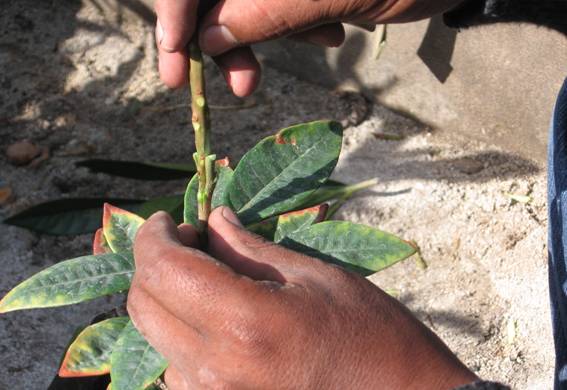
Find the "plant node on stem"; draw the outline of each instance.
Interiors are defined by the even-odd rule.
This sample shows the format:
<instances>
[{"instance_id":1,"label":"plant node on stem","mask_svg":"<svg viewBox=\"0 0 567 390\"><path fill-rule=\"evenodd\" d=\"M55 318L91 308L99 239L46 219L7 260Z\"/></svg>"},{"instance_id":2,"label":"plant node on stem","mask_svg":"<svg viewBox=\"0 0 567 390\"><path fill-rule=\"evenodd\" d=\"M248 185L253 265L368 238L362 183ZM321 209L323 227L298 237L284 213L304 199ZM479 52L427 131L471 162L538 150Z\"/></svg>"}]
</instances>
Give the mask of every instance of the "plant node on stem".
<instances>
[{"instance_id":1,"label":"plant node on stem","mask_svg":"<svg viewBox=\"0 0 567 390\"><path fill-rule=\"evenodd\" d=\"M215 156L210 154L210 127L209 110L206 95L206 90L203 57L196 38L190 43L189 55L190 53L190 83L192 106L192 122L195 133L196 152L194 158L199 178L198 203L198 212L199 222L198 231L203 235L206 231L207 223L211 208L211 200L214 187L214 166Z\"/></svg>"}]
</instances>

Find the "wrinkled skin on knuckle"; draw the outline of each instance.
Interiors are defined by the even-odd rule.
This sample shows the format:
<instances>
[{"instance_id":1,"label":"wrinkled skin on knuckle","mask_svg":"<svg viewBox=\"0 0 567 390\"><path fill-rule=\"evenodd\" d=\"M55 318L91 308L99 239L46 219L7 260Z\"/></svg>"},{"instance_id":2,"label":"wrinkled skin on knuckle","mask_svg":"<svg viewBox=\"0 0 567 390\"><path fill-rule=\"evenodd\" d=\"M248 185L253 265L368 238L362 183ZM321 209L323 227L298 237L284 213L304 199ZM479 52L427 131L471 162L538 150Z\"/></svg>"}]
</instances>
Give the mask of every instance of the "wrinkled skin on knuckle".
<instances>
[{"instance_id":1,"label":"wrinkled skin on knuckle","mask_svg":"<svg viewBox=\"0 0 567 390\"><path fill-rule=\"evenodd\" d=\"M221 368L205 364L203 364L198 367L194 376L191 380L195 385L189 388L199 389L222 390L230 390L244 388L241 386L237 386L232 378L229 377L226 372L226 366Z\"/></svg>"},{"instance_id":2,"label":"wrinkled skin on knuckle","mask_svg":"<svg viewBox=\"0 0 567 390\"><path fill-rule=\"evenodd\" d=\"M270 322L269 315L264 311L250 309L248 310L239 310L236 316L228 323L224 326L227 336L227 340L234 352L242 357L249 362L258 358L264 357L270 349L273 342L273 336L270 327Z\"/></svg>"},{"instance_id":3,"label":"wrinkled skin on knuckle","mask_svg":"<svg viewBox=\"0 0 567 390\"><path fill-rule=\"evenodd\" d=\"M285 318L286 313L281 312L277 304L262 302L257 297L252 296L248 305L244 305L233 313L219 329L217 336L218 344L215 349L222 358L222 364L218 367L215 357L211 357L211 361L215 361L213 367L209 367L210 372L216 372L218 378L228 379L228 383L238 384L237 388L269 388L276 373L282 371L281 362L286 349L286 337L289 338L289 323ZM217 367L216 371L211 369Z\"/></svg>"},{"instance_id":4,"label":"wrinkled skin on knuckle","mask_svg":"<svg viewBox=\"0 0 567 390\"><path fill-rule=\"evenodd\" d=\"M159 250L150 250L144 255L148 260L143 263L143 266L138 267L136 271L135 276L140 286L145 288L158 287L167 279L172 278L178 278L183 281L184 274L175 262L169 261L178 257L178 251L170 248L163 248Z\"/></svg>"}]
</instances>

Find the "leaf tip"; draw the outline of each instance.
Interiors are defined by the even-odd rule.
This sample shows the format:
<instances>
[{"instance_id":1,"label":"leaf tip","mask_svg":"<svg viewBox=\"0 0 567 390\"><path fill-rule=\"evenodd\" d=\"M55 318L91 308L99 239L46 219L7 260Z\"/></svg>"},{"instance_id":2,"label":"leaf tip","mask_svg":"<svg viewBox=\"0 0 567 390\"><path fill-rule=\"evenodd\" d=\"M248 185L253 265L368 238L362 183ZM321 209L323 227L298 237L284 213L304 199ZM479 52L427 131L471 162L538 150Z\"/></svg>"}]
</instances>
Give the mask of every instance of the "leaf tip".
<instances>
[{"instance_id":1,"label":"leaf tip","mask_svg":"<svg viewBox=\"0 0 567 390\"><path fill-rule=\"evenodd\" d=\"M107 242L103 233L103 229L99 228L95 233L93 241L92 250L93 248L93 255L97 255L104 254L111 252L108 246Z\"/></svg>"},{"instance_id":2,"label":"leaf tip","mask_svg":"<svg viewBox=\"0 0 567 390\"><path fill-rule=\"evenodd\" d=\"M11 301L10 298L11 297L18 286L16 286L16 287L7 293L0 301L0 314L2 314L6 313L20 309L20 307L18 307L18 302L17 298L16 301Z\"/></svg>"},{"instance_id":3,"label":"leaf tip","mask_svg":"<svg viewBox=\"0 0 567 390\"><path fill-rule=\"evenodd\" d=\"M82 371L78 370L73 370L70 364L71 351L72 345L66 353L60 368L59 367L58 376L62 378L74 378L85 377L98 376L105 375L110 373L110 369L96 370L86 370Z\"/></svg>"},{"instance_id":4,"label":"leaf tip","mask_svg":"<svg viewBox=\"0 0 567 390\"><path fill-rule=\"evenodd\" d=\"M110 205L110 204L105 202L103 206L103 222L102 220L103 225L103 229L110 225L109 224L112 213L114 206Z\"/></svg>"},{"instance_id":5,"label":"leaf tip","mask_svg":"<svg viewBox=\"0 0 567 390\"><path fill-rule=\"evenodd\" d=\"M5 300L1 300L0 303L0 314L3 314L8 312L11 311L6 308L6 305L3 304L3 301Z\"/></svg>"},{"instance_id":6,"label":"leaf tip","mask_svg":"<svg viewBox=\"0 0 567 390\"><path fill-rule=\"evenodd\" d=\"M103 232L107 231L108 228L110 228L110 222L113 215L123 215L140 222L144 222L144 219L138 215L131 212L112 205L108 203L104 203L103 210Z\"/></svg>"},{"instance_id":7,"label":"leaf tip","mask_svg":"<svg viewBox=\"0 0 567 390\"><path fill-rule=\"evenodd\" d=\"M64 378L72 377L73 376L73 372L68 369L68 365L70 354L69 350L68 350L65 355L58 372L58 376Z\"/></svg>"},{"instance_id":8,"label":"leaf tip","mask_svg":"<svg viewBox=\"0 0 567 390\"><path fill-rule=\"evenodd\" d=\"M110 370L101 371L93 372L88 372L74 371L70 370L66 367L62 366L58 372L58 376L62 378L73 378L88 377L106 375L110 373Z\"/></svg>"}]
</instances>

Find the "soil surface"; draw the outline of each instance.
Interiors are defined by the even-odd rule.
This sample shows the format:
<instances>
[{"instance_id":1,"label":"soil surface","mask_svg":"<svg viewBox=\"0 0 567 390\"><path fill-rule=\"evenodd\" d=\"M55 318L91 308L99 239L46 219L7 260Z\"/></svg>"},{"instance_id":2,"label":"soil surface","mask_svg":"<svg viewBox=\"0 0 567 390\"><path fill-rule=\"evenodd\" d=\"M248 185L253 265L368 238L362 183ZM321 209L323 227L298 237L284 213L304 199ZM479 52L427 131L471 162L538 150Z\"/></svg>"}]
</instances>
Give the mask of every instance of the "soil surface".
<instances>
[{"instance_id":1,"label":"soil surface","mask_svg":"<svg viewBox=\"0 0 567 390\"><path fill-rule=\"evenodd\" d=\"M406 304L482 377L507 382L519 389L551 389L553 357L547 290L545 179L544 167L488 146L455 137L449 143L443 134L367 100L360 95L327 90L265 67L262 88L251 98L242 101L231 96L217 70L211 65L208 70L210 96L213 106L214 150L236 161L254 143L284 126L321 118L337 119L347 126L343 152L334 178L350 183L377 177L380 183L342 208L337 217L378 227L418 243L428 268L413 258L372 277L373 281ZM117 179L73 166L76 161L93 157L152 161L189 162L193 141L188 120L186 91L170 91L162 86L157 75L151 11L138 1L57 1L5 0L0 17L0 186L12 188L12 201L0 201L0 217L8 216L40 202L59 198L104 196L142 198L182 192L186 181L154 182ZM113 305L108 299L65 308L10 313L0 316L0 389L45 389L50 382L73 331ZM90 252L91 236L51 237L0 224L0 296L28 276L63 259L79 256ZM23 139L49 151L49 158L22 167L8 162L7 147Z\"/></svg>"}]
</instances>

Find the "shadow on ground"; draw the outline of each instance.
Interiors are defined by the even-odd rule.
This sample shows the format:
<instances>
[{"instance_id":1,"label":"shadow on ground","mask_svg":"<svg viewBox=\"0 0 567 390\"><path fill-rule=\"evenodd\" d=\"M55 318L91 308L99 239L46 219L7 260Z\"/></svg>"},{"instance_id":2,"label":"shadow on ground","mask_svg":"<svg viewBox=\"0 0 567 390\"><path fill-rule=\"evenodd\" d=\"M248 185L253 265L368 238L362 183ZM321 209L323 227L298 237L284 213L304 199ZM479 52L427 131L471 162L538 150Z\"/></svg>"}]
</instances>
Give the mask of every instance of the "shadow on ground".
<instances>
[{"instance_id":1,"label":"shadow on ground","mask_svg":"<svg viewBox=\"0 0 567 390\"><path fill-rule=\"evenodd\" d=\"M73 161L92 157L181 162L190 161L193 142L188 120L186 91L171 92L162 87L155 73L156 64L153 43L153 12L141 1L64 0L60 1L6 0L0 20L0 150L17 141L27 138L50 149L51 158L37 169L12 167L0 154L0 176L15 189L17 201L8 211L18 211L40 201L67 196L157 196L183 190L184 181L160 184L111 179L72 167ZM221 108L213 111L216 149L219 155L227 154L236 159L261 138L286 125L326 117L352 124L360 123L375 107L365 99L354 99L280 75L268 66L261 90L251 99L244 102L230 95L219 72L209 66L208 75L212 103ZM450 175L455 182L475 182L536 173L539 169L528 161L497 151L445 156L430 147L406 150L404 141L434 130L409 114L397 111L404 119L385 115L378 131L386 130L402 137L402 141L383 141L373 136L360 143L349 159L385 162L394 157L405 161L394 171L375 170L380 182L392 182L406 179L447 180L443 172L462 170L462 175ZM89 248L89 239L46 238L10 229L10 237L17 237L18 244L10 242L14 253L33 253L23 266L26 274L51 263L54 259L79 255ZM337 69L358 85L367 97L380 92L366 89L352 68L358 59L345 53L338 58ZM30 376L36 376L35 358L30 367L9 360L5 354L0 386L8 388L6 381L23 371L31 371ZM434 317L476 334L476 326L451 313L428 313ZM28 326L17 319L18 314L0 318L0 324L5 330ZM361 33L352 37L347 43L360 56L366 42ZM37 347L23 337L16 342L24 355ZM325 63L321 63L319 77L333 79L336 72ZM53 319L37 315L31 332L41 332L40 324ZM313 47L313 54L304 61L319 61L321 50ZM5 265L22 260L18 257L0 259ZM365 105L353 121L348 122L360 104ZM0 295L11 287L11 283L0 286ZM272 58L285 58L289 54L284 51ZM388 142L387 152L376 146ZM229 108L245 105L246 109ZM11 254L10 248L0 248ZM3 356L7 349L0 347Z\"/></svg>"}]
</instances>

